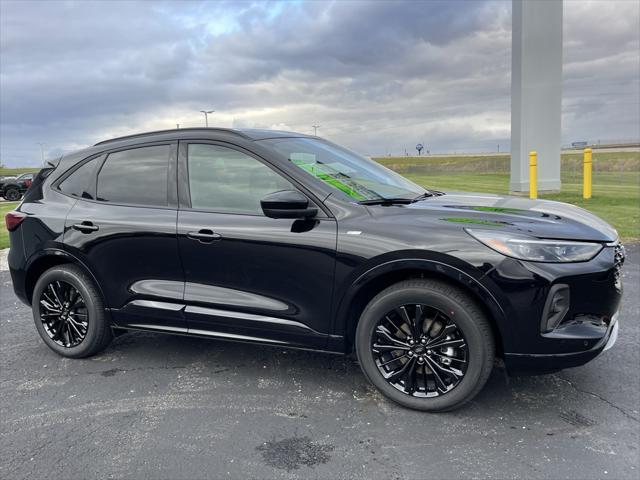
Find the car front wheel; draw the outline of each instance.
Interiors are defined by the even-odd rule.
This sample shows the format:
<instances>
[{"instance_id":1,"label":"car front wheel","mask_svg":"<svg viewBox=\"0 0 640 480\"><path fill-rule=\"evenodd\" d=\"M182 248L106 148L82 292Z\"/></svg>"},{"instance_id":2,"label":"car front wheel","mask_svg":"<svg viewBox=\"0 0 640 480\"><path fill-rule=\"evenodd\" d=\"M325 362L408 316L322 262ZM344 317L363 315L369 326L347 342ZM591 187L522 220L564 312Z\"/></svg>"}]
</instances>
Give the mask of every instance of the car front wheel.
<instances>
[{"instance_id":1,"label":"car front wheel","mask_svg":"<svg viewBox=\"0 0 640 480\"><path fill-rule=\"evenodd\" d=\"M16 201L20 199L21 195L18 189L14 188L9 188L5 191L4 196L4 198L8 201Z\"/></svg>"},{"instance_id":2,"label":"car front wheel","mask_svg":"<svg viewBox=\"0 0 640 480\"><path fill-rule=\"evenodd\" d=\"M35 284L32 300L32 310L36 327L42 339L53 350L64 357L79 358L90 356L104 349L112 340L112 332L105 311L101 296L93 280L79 268L73 265L61 265L50 269L43 273Z\"/></svg>"},{"instance_id":3,"label":"car front wheel","mask_svg":"<svg viewBox=\"0 0 640 480\"><path fill-rule=\"evenodd\" d=\"M464 291L442 282L427 279L403 281L382 291L368 304L361 316L356 333L356 349L359 361L365 375L385 396L406 407L419 410L436 412L455 409L472 399L482 389L492 370L495 352L494 339L489 322L480 308Z\"/></svg>"}]
</instances>

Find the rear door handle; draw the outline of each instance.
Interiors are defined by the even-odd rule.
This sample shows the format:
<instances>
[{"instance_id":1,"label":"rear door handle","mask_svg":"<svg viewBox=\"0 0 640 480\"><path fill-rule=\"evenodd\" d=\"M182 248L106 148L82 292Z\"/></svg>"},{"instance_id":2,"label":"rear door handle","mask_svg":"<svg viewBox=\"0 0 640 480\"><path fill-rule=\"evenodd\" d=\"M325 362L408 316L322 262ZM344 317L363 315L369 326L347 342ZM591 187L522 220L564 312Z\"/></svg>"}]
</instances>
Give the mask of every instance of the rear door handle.
<instances>
[{"instance_id":1,"label":"rear door handle","mask_svg":"<svg viewBox=\"0 0 640 480\"><path fill-rule=\"evenodd\" d=\"M202 229L196 232L194 231L187 233L187 237L193 240L196 240L202 243L212 243L210 242L221 240L222 236L220 234L216 233L209 229Z\"/></svg>"},{"instance_id":2,"label":"rear door handle","mask_svg":"<svg viewBox=\"0 0 640 480\"><path fill-rule=\"evenodd\" d=\"M98 226L89 221L82 221L84 222L78 224L74 224L72 227L76 230L77 230L83 233L88 233L93 232L99 230Z\"/></svg>"}]
</instances>

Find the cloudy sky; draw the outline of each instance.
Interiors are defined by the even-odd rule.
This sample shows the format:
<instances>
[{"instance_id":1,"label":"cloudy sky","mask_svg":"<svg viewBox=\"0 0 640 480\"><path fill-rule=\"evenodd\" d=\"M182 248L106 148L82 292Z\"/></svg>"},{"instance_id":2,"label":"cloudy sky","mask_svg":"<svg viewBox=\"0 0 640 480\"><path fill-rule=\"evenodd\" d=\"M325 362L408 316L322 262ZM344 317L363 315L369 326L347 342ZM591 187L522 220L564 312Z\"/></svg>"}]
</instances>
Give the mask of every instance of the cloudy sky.
<instances>
[{"instance_id":1,"label":"cloudy sky","mask_svg":"<svg viewBox=\"0 0 640 480\"><path fill-rule=\"evenodd\" d=\"M406 147L411 153L419 140L433 152L466 151L508 150L510 130L511 1L410 1L168 2L0 1L0 161L8 165L34 165L40 162L42 142L46 157L79 148L110 137L149 130L204 125L201 109L215 109L209 123L216 126L273 128L312 133L311 125L321 125L317 133L366 154L403 153ZM563 141L640 138L640 2L633 0L587 2L564 0Z\"/></svg>"}]
</instances>

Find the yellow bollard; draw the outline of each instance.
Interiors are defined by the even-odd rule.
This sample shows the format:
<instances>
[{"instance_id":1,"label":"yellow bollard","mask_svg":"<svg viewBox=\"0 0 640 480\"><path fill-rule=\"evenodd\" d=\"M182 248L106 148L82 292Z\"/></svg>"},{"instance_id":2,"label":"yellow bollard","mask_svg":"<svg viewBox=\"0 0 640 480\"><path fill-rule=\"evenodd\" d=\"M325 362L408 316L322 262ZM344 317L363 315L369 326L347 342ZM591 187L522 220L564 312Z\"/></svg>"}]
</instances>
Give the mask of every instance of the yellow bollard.
<instances>
[{"instance_id":1,"label":"yellow bollard","mask_svg":"<svg viewBox=\"0 0 640 480\"><path fill-rule=\"evenodd\" d=\"M532 150L529 154L529 173L530 191L530 195L529 195L531 199L537 199L537 152Z\"/></svg>"},{"instance_id":2,"label":"yellow bollard","mask_svg":"<svg viewBox=\"0 0 640 480\"><path fill-rule=\"evenodd\" d=\"M590 199L592 196L592 150L593 149L589 148L584 149L583 162L583 199Z\"/></svg>"}]
</instances>

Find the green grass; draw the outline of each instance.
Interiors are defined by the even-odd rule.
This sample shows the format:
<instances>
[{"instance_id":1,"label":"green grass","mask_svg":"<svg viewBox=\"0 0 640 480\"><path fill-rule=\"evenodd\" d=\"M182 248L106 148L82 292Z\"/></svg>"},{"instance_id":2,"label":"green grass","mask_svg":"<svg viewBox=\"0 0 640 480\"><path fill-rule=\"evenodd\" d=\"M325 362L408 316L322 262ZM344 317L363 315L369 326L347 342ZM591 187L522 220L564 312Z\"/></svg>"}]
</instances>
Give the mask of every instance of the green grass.
<instances>
[{"instance_id":1,"label":"green grass","mask_svg":"<svg viewBox=\"0 0 640 480\"><path fill-rule=\"evenodd\" d=\"M373 159L400 173L426 173L449 172L510 173L510 154L495 154L493 155L444 156L440 155L415 157L379 157ZM640 171L640 152L593 152L594 171L608 171L613 172ZM563 153L561 157L561 168L563 172L570 172L574 174L581 172L582 166L582 153Z\"/></svg>"},{"instance_id":2,"label":"green grass","mask_svg":"<svg viewBox=\"0 0 640 480\"><path fill-rule=\"evenodd\" d=\"M3 167L1 168L0 169L0 176L16 176L20 175L24 173L28 173L35 172L39 171L39 168L7 168Z\"/></svg>"},{"instance_id":3,"label":"green grass","mask_svg":"<svg viewBox=\"0 0 640 480\"><path fill-rule=\"evenodd\" d=\"M0 214L2 222L2 226L0 228L0 249L7 248L9 247L9 233L6 229L4 222L4 215L8 212L12 210L17 206L19 202L2 202L0 205Z\"/></svg>"},{"instance_id":4,"label":"green grass","mask_svg":"<svg viewBox=\"0 0 640 480\"><path fill-rule=\"evenodd\" d=\"M582 198L582 156L580 152L562 154L561 160L562 180L562 189L560 193L540 194L540 198L571 203L591 211L607 221L615 227L624 241L638 241L640 237L640 152L601 152L593 151L593 197L587 201ZM470 191L503 194L509 194L509 176L510 154L483 156L440 156L418 157L384 157L374 159L412 180L428 188L453 191Z\"/></svg>"}]
</instances>

